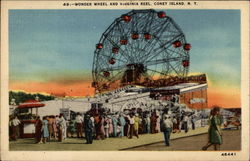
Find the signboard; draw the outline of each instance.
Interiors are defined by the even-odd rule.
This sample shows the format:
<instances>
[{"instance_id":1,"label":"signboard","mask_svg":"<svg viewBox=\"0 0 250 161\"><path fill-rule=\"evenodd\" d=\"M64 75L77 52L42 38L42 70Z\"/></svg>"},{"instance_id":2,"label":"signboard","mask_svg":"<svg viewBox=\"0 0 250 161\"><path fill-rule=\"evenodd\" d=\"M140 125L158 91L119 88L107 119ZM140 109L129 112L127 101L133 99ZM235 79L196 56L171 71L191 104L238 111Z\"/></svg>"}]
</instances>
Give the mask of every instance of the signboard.
<instances>
[{"instance_id":1,"label":"signboard","mask_svg":"<svg viewBox=\"0 0 250 161\"><path fill-rule=\"evenodd\" d=\"M35 128L34 124L24 124L24 134L31 134L35 133Z\"/></svg>"},{"instance_id":2,"label":"signboard","mask_svg":"<svg viewBox=\"0 0 250 161\"><path fill-rule=\"evenodd\" d=\"M207 101L203 98L193 98L191 99L190 100L190 104L201 103L205 103Z\"/></svg>"},{"instance_id":3,"label":"signboard","mask_svg":"<svg viewBox=\"0 0 250 161\"><path fill-rule=\"evenodd\" d=\"M157 94L160 94L161 96L170 95L176 94L180 94L180 90L178 89L174 89L170 90L155 90L150 93L150 96L151 98L157 96Z\"/></svg>"},{"instance_id":4,"label":"signboard","mask_svg":"<svg viewBox=\"0 0 250 161\"><path fill-rule=\"evenodd\" d=\"M68 108L61 108L60 110L60 114L63 114L64 118L68 120L70 119L70 109Z\"/></svg>"}]
</instances>

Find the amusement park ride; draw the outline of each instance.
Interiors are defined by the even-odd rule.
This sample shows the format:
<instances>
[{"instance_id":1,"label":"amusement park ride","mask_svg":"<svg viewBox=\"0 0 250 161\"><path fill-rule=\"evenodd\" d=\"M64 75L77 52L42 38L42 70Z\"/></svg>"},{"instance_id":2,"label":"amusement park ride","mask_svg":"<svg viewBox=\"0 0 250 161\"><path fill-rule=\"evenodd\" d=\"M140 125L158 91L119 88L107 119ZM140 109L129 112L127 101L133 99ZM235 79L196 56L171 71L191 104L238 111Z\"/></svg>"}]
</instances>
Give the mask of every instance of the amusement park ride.
<instances>
[{"instance_id":1,"label":"amusement park ride","mask_svg":"<svg viewBox=\"0 0 250 161\"><path fill-rule=\"evenodd\" d=\"M154 10L132 10L132 11L117 18L115 20L102 35L100 40L96 47L94 57L92 75L93 73L93 81L92 86L96 88L96 91L102 92L107 91L131 84L152 87L169 85L171 79L180 80L184 80L187 76L190 63L189 62L189 50L191 49L191 45L186 42L185 36L179 26L175 23L173 19L166 15L165 12L157 12Z\"/></svg>"},{"instance_id":2,"label":"amusement park ride","mask_svg":"<svg viewBox=\"0 0 250 161\"><path fill-rule=\"evenodd\" d=\"M130 86L139 86L150 90L150 96L157 94L165 95L174 94L180 94L181 89L193 89L189 91L196 94L189 94L188 92L184 92L188 100L184 101L185 103L196 102L191 100L194 96L196 100L201 100L200 97L202 97L202 107L207 106L206 91L207 86L206 75L204 74L196 76L188 76L188 74L190 63L190 57L189 52L192 46L187 42L184 34L178 25L163 11L158 12L154 10L150 9L148 10L133 10L115 19L102 35L99 42L96 46L94 57L92 73L93 79L92 85L96 90L96 94L103 94ZM169 92L171 88L172 92ZM203 85L201 89L201 84Z\"/></svg>"}]
</instances>

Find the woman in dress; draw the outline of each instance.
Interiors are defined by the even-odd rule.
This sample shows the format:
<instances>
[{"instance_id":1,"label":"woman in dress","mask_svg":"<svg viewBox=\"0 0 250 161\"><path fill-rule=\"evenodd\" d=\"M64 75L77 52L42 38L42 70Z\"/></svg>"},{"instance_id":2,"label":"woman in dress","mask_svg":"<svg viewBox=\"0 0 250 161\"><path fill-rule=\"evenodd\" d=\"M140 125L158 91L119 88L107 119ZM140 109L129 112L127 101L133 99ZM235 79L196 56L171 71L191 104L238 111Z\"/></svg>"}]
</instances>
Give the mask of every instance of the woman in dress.
<instances>
[{"instance_id":1,"label":"woman in dress","mask_svg":"<svg viewBox=\"0 0 250 161\"><path fill-rule=\"evenodd\" d=\"M140 119L138 114L135 114L134 121L134 133L137 138L139 138L138 134L139 128Z\"/></svg>"},{"instance_id":2,"label":"woman in dress","mask_svg":"<svg viewBox=\"0 0 250 161\"><path fill-rule=\"evenodd\" d=\"M43 143L46 143L49 136L48 121L48 120L47 116L44 116L43 118L42 127L42 131Z\"/></svg>"},{"instance_id":3,"label":"woman in dress","mask_svg":"<svg viewBox=\"0 0 250 161\"><path fill-rule=\"evenodd\" d=\"M219 113L220 109L220 108L216 106L211 111L211 116L209 118L209 122L208 137L209 141L208 142L202 149L203 150L208 150L206 149L212 145L214 146L214 150L219 150L222 143L222 135L220 127L222 123L221 121L221 117Z\"/></svg>"}]
</instances>

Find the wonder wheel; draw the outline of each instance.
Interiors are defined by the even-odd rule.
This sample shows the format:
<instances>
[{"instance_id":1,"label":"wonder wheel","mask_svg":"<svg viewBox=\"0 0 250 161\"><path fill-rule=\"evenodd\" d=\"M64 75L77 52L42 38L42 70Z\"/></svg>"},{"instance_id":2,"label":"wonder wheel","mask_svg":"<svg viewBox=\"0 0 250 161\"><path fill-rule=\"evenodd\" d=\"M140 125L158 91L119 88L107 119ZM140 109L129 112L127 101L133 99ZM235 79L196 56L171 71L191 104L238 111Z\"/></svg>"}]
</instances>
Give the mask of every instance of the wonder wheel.
<instances>
[{"instance_id":1,"label":"wonder wheel","mask_svg":"<svg viewBox=\"0 0 250 161\"><path fill-rule=\"evenodd\" d=\"M106 30L102 35L94 53L93 70L92 68L93 81L92 86L96 88L96 90L100 92L121 87L122 86L130 84L141 84L147 81L161 79L165 79L173 77L183 78L187 76L189 67L189 52L191 45L186 42L185 36L179 26L175 23L173 19L166 15L166 13L162 11L158 12L154 10L134 10L118 17L114 21Z\"/></svg>"}]
</instances>

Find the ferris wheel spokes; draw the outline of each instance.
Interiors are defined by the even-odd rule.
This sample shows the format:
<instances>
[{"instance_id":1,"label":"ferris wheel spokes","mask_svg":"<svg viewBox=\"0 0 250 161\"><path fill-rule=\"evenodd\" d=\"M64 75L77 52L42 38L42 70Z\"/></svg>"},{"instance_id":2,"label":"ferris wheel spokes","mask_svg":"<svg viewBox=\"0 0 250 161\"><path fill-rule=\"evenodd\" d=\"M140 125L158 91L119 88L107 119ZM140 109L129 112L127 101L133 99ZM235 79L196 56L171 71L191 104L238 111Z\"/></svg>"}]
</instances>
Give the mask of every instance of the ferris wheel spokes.
<instances>
[{"instance_id":1,"label":"ferris wheel spokes","mask_svg":"<svg viewBox=\"0 0 250 161\"><path fill-rule=\"evenodd\" d=\"M106 29L99 42L100 43L95 52L92 74L95 84L97 84L96 89L99 91L110 88L115 88L123 85L143 82L144 80L160 78L166 78L174 76L185 77L187 74L189 66L189 52L191 45L186 43L185 36L181 30L171 17L166 16L165 12L158 12L154 10L132 10L132 11L122 15L114 20L114 22Z\"/></svg>"}]
</instances>

